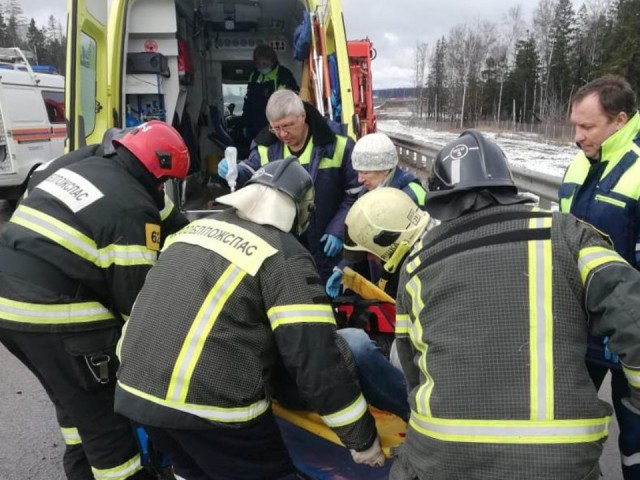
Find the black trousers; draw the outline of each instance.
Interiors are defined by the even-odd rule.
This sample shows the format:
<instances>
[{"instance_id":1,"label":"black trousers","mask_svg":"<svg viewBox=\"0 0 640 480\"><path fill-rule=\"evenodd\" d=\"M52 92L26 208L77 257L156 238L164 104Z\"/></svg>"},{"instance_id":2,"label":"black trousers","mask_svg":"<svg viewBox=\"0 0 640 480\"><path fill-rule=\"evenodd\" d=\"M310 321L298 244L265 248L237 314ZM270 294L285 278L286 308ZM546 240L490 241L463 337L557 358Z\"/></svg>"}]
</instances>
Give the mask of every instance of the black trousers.
<instances>
[{"instance_id":1,"label":"black trousers","mask_svg":"<svg viewBox=\"0 0 640 480\"><path fill-rule=\"evenodd\" d=\"M115 468L133 459L138 453L138 447L129 420L113 412L115 376L118 365L114 347L120 334L120 328L110 328L97 331L78 333L31 333L0 329L0 342L28 368L35 374L55 406L58 422L63 429L77 429L80 438L74 442L66 440L66 450L64 456L64 469L69 480L94 480L91 467L101 470ZM143 472L134 470L128 478L144 478Z\"/></svg>"},{"instance_id":2,"label":"black trousers","mask_svg":"<svg viewBox=\"0 0 640 480\"><path fill-rule=\"evenodd\" d=\"M184 430L153 427L146 425L144 427L155 446L170 456L175 474L187 480L291 480L305 477L299 476L290 458L278 427L270 411L252 424L238 428L213 427L206 430Z\"/></svg>"}]
</instances>

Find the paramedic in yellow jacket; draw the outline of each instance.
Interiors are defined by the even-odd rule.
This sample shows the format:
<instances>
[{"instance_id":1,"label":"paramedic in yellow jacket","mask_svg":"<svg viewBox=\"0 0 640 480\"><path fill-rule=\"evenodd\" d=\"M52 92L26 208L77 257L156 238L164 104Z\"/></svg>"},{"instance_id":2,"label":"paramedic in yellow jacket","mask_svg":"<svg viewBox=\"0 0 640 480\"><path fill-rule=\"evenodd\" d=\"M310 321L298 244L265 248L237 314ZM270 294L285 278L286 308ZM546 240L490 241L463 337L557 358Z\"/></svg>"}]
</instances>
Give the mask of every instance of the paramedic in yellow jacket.
<instances>
[{"instance_id":1,"label":"paramedic in yellow jacket","mask_svg":"<svg viewBox=\"0 0 640 480\"><path fill-rule=\"evenodd\" d=\"M612 351L620 355L625 373L633 388L623 402L632 410L640 411L640 274L613 250L606 237L571 215L544 211L527 204L514 187L506 158L497 145L471 129L443 148L436 158L428 183L426 210L443 223L429 230L404 261L398 294L396 331L399 357L407 380L411 413L406 442L400 446L389 477L393 480L426 479L532 479L597 480L600 474L598 462L611 418L612 406L599 399L588 374L584 359L589 328L609 337ZM390 239L395 232L380 225L369 236Z\"/></svg>"},{"instance_id":2,"label":"paramedic in yellow jacket","mask_svg":"<svg viewBox=\"0 0 640 480\"><path fill-rule=\"evenodd\" d=\"M185 478L295 479L296 472L270 410L270 383L277 365L282 364L294 381L303 400L315 409L346 445L356 462L380 467L384 462L374 422L354 375L347 349L338 342L333 311L310 255L293 236L292 230L299 234L306 228L313 208L314 191L311 178L293 156L270 163L258 171L243 189L217 200L235 208L194 222L169 238L156 268L152 269L137 300L119 350L121 361L116 392L116 411L144 425L156 446L171 457L176 475Z\"/></svg>"}]
</instances>

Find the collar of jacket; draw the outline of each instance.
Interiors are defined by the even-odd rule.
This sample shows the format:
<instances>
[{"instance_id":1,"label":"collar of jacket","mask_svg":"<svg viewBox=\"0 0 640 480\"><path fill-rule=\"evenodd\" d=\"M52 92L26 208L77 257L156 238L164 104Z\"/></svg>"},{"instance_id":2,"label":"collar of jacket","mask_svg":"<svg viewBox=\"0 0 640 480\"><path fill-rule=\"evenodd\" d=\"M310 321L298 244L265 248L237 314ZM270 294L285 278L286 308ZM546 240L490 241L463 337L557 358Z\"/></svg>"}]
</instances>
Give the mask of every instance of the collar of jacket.
<instances>
[{"instance_id":1,"label":"collar of jacket","mask_svg":"<svg viewBox=\"0 0 640 480\"><path fill-rule=\"evenodd\" d=\"M313 141L314 146L324 147L335 142L337 134L333 132L327 121L313 105L303 101L306 117L306 122L309 126ZM277 137L269 131L269 127L267 126L254 138L257 145L269 146L279 141Z\"/></svg>"},{"instance_id":2,"label":"collar of jacket","mask_svg":"<svg viewBox=\"0 0 640 480\"><path fill-rule=\"evenodd\" d=\"M161 182L152 175L142 164L139 160L124 147L118 147L115 154L114 160L126 169L145 189L152 197L159 209L164 208L164 192L158 189Z\"/></svg>"},{"instance_id":3,"label":"collar of jacket","mask_svg":"<svg viewBox=\"0 0 640 480\"><path fill-rule=\"evenodd\" d=\"M627 122L622 128L613 134L602 143L600 150L600 160L618 162L629 149L629 144L633 142L640 130L640 113L636 112ZM592 164L594 160L587 157Z\"/></svg>"}]
</instances>

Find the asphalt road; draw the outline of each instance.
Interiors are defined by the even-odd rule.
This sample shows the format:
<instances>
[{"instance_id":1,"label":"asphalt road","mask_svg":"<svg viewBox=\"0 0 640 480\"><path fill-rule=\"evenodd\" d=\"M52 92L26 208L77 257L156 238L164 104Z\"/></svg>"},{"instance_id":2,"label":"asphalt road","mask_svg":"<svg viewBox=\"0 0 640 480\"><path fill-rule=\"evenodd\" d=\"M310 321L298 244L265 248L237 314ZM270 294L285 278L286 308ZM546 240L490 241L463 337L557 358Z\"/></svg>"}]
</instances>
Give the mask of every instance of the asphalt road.
<instances>
[{"instance_id":1,"label":"asphalt road","mask_svg":"<svg viewBox=\"0 0 640 480\"><path fill-rule=\"evenodd\" d=\"M64 445L55 418L54 410L39 382L16 358L0 345L0 480L65 480L61 462ZM605 480L622 480L616 440L618 432L616 421L611 424L610 436L606 444L601 464ZM0 200L0 226L9 218L10 210L5 201ZM610 382L606 378L600 396L607 400L610 396Z\"/></svg>"}]
</instances>

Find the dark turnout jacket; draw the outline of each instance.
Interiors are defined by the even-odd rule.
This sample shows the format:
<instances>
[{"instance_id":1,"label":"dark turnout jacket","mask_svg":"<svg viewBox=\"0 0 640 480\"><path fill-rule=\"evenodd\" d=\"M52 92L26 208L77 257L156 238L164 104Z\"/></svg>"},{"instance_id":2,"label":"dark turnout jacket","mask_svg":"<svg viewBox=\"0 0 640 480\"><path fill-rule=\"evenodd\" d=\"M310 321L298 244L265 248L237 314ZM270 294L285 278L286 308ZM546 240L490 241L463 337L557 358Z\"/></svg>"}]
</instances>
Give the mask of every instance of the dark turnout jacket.
<instances>
[{"instance_id":1,"label":"dark turnout jacket","mask_svg":"<svg viewBox=\"0 0 640 480\"><path fill-rule=\"evenodd\" d=\"M242 426L257 419L270 410L269 382L277 364L280 360L296 383L302 399L319 413L326 424L333 429L347 447L362 450L372 444L376 435L375 426L357 382L353 377L338 346L334 316L309 254L291 234L243 220L231 210L192 223L170 238L157 264L150 272L126 328L119 354L121 361L116 397L116 411L140 423L165 428L195 429Z\"/></svg>"},{"instance_id":2,"label":"dark turnout jacket","mask_svg":"<svg viewBox=\"0 0 640 480\"><path fill-rule=\"evenodd\" d=\"M488 208L443 223L429 231L404 263L397 300L397 324L398 350L410 391L411 418L409 431L391 478L429 478L428 472L438 472L437 478L448 479L523 478L577 480L599 478L598 462L611 418L611 406L598 399L584 361L588 332L609 336L611 349L621 356L623 367L632 387L630 401L640 407L640 274L613 250L608 240L588 225L567 214L546 212L527 206L501 206Z\"/></svg>"}]
</instances>

